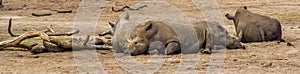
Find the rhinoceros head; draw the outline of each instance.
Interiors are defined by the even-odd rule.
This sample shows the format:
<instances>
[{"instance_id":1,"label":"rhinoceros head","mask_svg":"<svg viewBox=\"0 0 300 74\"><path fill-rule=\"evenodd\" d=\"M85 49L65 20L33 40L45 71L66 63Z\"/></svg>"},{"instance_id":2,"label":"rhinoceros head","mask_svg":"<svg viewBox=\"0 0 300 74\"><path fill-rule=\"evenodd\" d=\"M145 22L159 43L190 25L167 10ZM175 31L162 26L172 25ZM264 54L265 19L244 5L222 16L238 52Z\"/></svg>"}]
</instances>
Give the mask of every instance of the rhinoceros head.
<instances>
[{"instance_id":1,"label":"rhinoceros head","mask_svg":"<svg viewBox=\"0 0 300 74\"><path fill-rule=\"evenodd\" d=\"M241 38L233 35L232 34L228 34L227 32L226 45L226 47L229 49L236 49L241 48L246 49L245 44L244 46L241 42Z\"/></svg>"},{"instance_id":2,"label":"rhinoceros head","mask_svg":"<svg viewBox=\"0 0 300 74\"><path fill-rule=\"evenodd\" d=\"M140 25L139 25L131 32L129 37L127 39L128 45L127 43L128 50L125 51L125 53L131 53L131 55L135 55L144 53L149 49L147 49L149 46L150 40L149 40L154 34L154 33L157 29L154 28L152 23L151 22L147 22L145 23L144 23Z\"/></svg>"}]
</instances>

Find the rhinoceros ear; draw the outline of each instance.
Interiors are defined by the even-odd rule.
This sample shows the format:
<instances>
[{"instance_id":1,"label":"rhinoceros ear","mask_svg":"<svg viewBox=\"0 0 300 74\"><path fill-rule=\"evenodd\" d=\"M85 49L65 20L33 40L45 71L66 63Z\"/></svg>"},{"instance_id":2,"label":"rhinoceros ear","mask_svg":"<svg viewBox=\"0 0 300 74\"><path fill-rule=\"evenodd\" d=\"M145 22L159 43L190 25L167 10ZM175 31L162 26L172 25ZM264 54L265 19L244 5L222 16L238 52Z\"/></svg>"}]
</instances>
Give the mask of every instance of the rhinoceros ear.
<instances>
[{"instance_id":1,"label":"rhinoceros ear","mask_svg":"<svg viewBox=\"0 0 300 74\"><path fill-rule=\"evenodd\" d=\"M243 8L247 10L247 6L243 6L245 7Z\"/></svg>"},{"instance_id":2,"label":"rhinoceros ear","mask_svg":"<svg viewBox=\"0 0 300 74\"><path fill-rule=\"evenodd\" d=\"M115 24L114 24L110 22L109 21L109 25L113 28L115 27Z\"/></svg>"},{"instance_id":3,"label":"rhinoceros ear","mask_svg":"<svg viewBox=\"0 0 300 74\"><path fill-rule=\"evenodd\" d=\"M225 16L226 18L230 20L234 20L234 17L227 13Z\"/></svg>"},{"instance_id":4,"label":"rhinoceros ear","mask_svg":"<svg viewBox=\"0 0 300 74\"><path fill-rule=\"evenodd\" d=\"M146 26L146 31L151 30L153 26L153 23L148 23Z\"/></svg>"},{"instance_id":5,"label":"rhinoceros ear","mask_svg":"<svg viewBox=\"0 0 300 74\"><path fill-rule=\"evenodd\" d=\"M129 19L129 15L128 12L125 12L123 18L124 20L128 20Z\"/></svg>"},{"instance_id":6,"label":"rhinoceros ear","mask_svg":"<svg viewBox=\"0 0 300 74\"><path fill-rule=\"evenodd\" d=\"M118 20L115 25L115 26L119 25L124 24L128 21L129 17L129 15L126 11Z\"/></svg>"}]
</instances>

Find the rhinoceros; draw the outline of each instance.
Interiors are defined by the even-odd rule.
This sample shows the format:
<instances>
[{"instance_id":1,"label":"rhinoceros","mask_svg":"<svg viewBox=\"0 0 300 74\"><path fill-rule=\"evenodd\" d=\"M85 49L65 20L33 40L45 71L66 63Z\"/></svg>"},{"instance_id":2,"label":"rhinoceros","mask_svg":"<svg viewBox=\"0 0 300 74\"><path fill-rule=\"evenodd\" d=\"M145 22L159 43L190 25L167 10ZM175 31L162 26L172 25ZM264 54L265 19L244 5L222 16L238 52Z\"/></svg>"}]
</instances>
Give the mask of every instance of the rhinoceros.
<instances>
[{"instance_id":1,"label":"rhinoceros","mask_svg":"<svg viewBox=\"0 0 300 74\"><path fill-rule=\"evenodd\" d=\"M4 7L2 5L2 0L0 0L0 8Z\"/></svg>"},{"instance_id":2,"label":"rhinoceros","mask_svg":"<svg viewBox=\"0 0 300 74\"><path fill-rule=\"evenodd\" d=\"M133 55L137 55L141 54L148 53L151 48L160 47L157 53L162 54L169 54L180 53L181 48L181 44L178 37L173 29L168 25L161 21L151 21L151 20L143 23L134 28L132 32L130 33L129 37L126 38L127 42L128 43L124 46L128 48L127 49L122 51L126 54ZM211 36L210 31L208 27L205 22L198 22L193 26L196 32L196 34L198 37L199 47L201 52L204 53L210 54L211 52L212 46L210 36ZM245 46L238 41L236 37L234 37L231 35L227 35L226 42L226 47L231 49L240 48L245 48ZM114 24L116 29L119 29L115 26L122 25L120 22L123 22L129 19L129 15L125 13L125 17L121 17L116 24ZM193 52L200 52L198 51L190 51ZM149 47L152 45L154 47ZM155 43L159 43L160 44L155 44ZM163 47L165 48L161 48L161 47Z\"/></svg>"},{"instance_id":3,"label":"rhinoceros","mask_svg":"<svg viewBox=\"0 0 300 74\"><path fill-rule=\"evenodd\" d=\"M225 16L228 19L233 21L234 23L235 28L236 32L236 35L240 38L241 42L247 43L248 42L255 42L272 41L277 40L281 42L285 42L286 41L282 39L282 34L281 25L279 21L277 19L271 18L267 16L262 15L250 12L250 11L246 9L248 8L245 6L242 8L237 9L235 14L236 15L232 16L227 13Z\"/></svg>"}]
</instances>

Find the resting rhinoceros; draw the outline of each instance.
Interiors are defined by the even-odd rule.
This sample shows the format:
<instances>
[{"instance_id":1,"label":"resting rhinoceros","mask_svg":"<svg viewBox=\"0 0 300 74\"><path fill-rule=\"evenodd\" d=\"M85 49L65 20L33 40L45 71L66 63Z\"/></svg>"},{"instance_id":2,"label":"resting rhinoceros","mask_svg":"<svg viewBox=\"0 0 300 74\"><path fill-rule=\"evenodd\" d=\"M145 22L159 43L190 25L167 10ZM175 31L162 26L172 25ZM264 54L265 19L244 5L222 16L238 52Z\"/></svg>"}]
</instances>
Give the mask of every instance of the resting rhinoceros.
<instances>
[{"instance_id":1,"label":"resting rhinoceros","mask_svg":"<svg viewBox=\"0 0 300 74\"><path fill-rule=\"evenodd\" d=\"M253 13L248 10L246 6L243 7L245 8L240 8L236 10L235 16L232 16L228 14L225 15L227 19L232 20L233 20L235 27L236 33L241 40L241 42L255 42L270 41L277 40L283 42L285 42L286 41L282 39L282 33L281 26L280 22L276 19L265 16L259 14Z\"/></svg>"},{"instance_id":2,"label":"resting rhinoceros","mask_svg":"<svg viewBox=\"0 0 300 74\"><path fill-rule=\"evenodd\" d=\"M2 5L2 0L0 0L0 8L4 7Z\"/></svg>"},{"instance_id":3,"label":"resting rhinoceros","mask_svg":"<svg viewBox=\"0 0 300 74\"><path fill-rule=\"evenodd\" d=\"M126 54L135 55L146 53L149 51L150 45L154 45L154 49L155 47L159 47L162 48L160 46L156 46L162 44L161 46L166 47L158 51L162 51L157 53L161 54L170 54L179 53L181 49L181 44L178 37L173 29L162 21L148 21L141 24L134 28L127 39L128 43L124 46L128 48L127 50L123 49L123 50ZM208 27L205 22L197 22L199 23L195 23L194 28L197 33L199 45L202 53L211 53L212 46L210 36L210 31ZM231 49L238 48L244 48L246 47L240 43L236 38L229 35L227 35L226 42L226 47ZM118 23L122 22L121 23L129 19L129 15L125 13L125 17L121 17L115 25L116 26L121 25L123 25ZM112 29L114 30L118 29L119 28L115 27L116 29ZM199 52L197 51L190 51L193 52ZM156 43L161 43L159 44L154 44ZM116 49L114 50L118 50L120 49ZM121 42L123 41L118 41ZM116 44L119 45L121 44Z\"/></svg>"}]
</instances>

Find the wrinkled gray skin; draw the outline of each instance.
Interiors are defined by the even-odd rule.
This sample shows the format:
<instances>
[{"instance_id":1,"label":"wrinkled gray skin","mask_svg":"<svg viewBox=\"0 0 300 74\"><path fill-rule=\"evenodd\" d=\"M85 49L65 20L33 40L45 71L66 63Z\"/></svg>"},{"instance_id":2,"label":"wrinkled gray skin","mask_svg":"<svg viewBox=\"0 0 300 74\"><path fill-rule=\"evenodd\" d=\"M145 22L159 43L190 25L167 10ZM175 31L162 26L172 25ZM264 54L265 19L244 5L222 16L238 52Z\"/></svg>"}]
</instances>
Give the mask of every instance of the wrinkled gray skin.
<instances>
[{"instance_id":1,"label":"wrinkled gray skin","mask_svg":"<svg viewBox=\"0 0 300 74\"><path fill-rule=\"evenodd\" d=\"M270 41L277 40L283 42L285 42L286 41L282 39L282 34L281 25L279 21L275 19L271 18L248 11L246 6L244 6L244 8L237 9L237 10L234 17L228 14L225 15L227 19L232 20L233 20L235 26L236 32L238 36L241 40L241 42L247 43L248 42L255 42Z\"/></svg>"},{"instance_id":2,"label":"wrinkled gray skin","mask_svg":"<svg viewBox=\"0 0 300 74\"><path fill-rule=\"evenodd\" d=\"M123 52L126 54L133 55L137 55L147 53L147 51L151 52L154 50L150 48L157 48L158 54L169 54L180 53L180 42L175 32L171 27L164 23L160 21L148 21L146 22L141 24L136 27L130 34L128 38L126 38L128 42L126 46L128 49ZM195 23L194 27L198 37L199 41L199 45L202 53L207 53L207 54L211 53L211 49L212 49L210 41L210 33L208 27L205 22L198 22L200 23ZM232 35L227 35L226 42L226 47L232 49L241 48L245 48L245 46L241 44L242 43L237 40L237 38ZM124 21L128 20L129 15L125 13L126 17L121 17L115 25L120 23L120 21L124 22ZM150 47L150 45L160 45L162 46L158 46ZM191 52L195 53L200 51L192 51ZM164 49L159 48L157 47L162 47L163 45ZM154 43L162 43L160 44L152 44Z\"/></svg>"},{"instance_id":3,"label":"wrinkled gray skin","mask_svg":"<svg viewBox=\"0 0 300 74\"><path fill-rule=\"evenodd\" d=\"M128 50L124 53L131 53L132 55L136 55L141 54L147 51L151 42L158 41L162 42L165 47L167 47L163 50L165 50L164 54L169 54L174 53L180 50L180 42L177 35L176 35L175 31L172 30L171 27L170 27L162 22L158 21L149 21L147 22L137 26L131 33L128 39L128 46L129 50ZM161 51L160 53L162 53Z\"/></svg>"},{"instance_id":4,"label":"wrinkled gray skin","mask_svg":"<svg viewBox=\"0 0 300 74\"><path fill-rule=\"evenodd\" d=\"M170 54L179 53L180 51L180 42L174 30L172 29L166 24L160 21L146 21L148 22L139 25L135 28L128 39L128 46L129 50L128 50L124 53L131 53L131 55L136 55L144 53L149 50L148 49L150 44L151 43L155 41L159 41L162 42L165 47L164 52L159 52L159 54ZM195 29L198 37L199 46L201 52L203 53L210 54L211 52L212 47L210 41L210 33L207 25L204 24L206 23L196 23L194 26ZM245 46L244 46L234 37L227 35L226 42L227 48L235 49L236 48L245 48ZM197 51L187 51L193 53L199 52ZM160 51L162 50L157 50Z\"/></svg>"},{"instance_id":5,"label":"wrinkled gray skin","mask_svg":"<svg viewBox=\"0 0 300 74\"><path fill-rule=\"evenodd\" d=\"M154 41L156 42L151 42L151 45L150 43L148 53L151 55L155 55L160 54L166 52L164 51L165 47L164 43L163 43L160 41Z\"/></svg>"}]
</instances>

